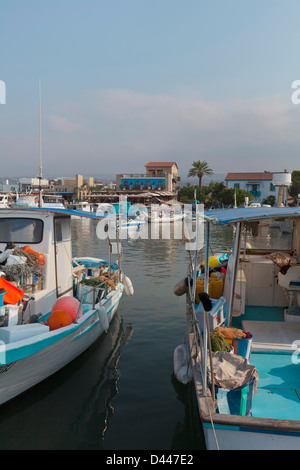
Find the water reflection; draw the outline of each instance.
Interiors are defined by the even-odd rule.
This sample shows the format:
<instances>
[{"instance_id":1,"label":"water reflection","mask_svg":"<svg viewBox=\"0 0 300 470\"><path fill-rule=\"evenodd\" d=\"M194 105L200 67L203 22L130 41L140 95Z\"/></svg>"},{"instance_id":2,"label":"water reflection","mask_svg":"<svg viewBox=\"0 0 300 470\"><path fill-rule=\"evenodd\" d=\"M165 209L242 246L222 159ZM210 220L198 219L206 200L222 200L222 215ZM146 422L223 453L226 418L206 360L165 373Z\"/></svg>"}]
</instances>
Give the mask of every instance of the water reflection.
<instances>
[{"instance_id":1,"label":"water reflection","mask_svg":"<svg viewBox=\"0 0 300 470\"><path fill-rule=\"evenodd\" d=\"M185 385L184 385L177 380L174 374L172 374L171 381L178 400L184 404L184 416L182 421L177 421L172 438L171 450L205 450L205 443L202 425L200 421L194 385L193 381Z\"/></svg>"},{"instance_id":2,"label":"water reflection","mask_svg":"<svg viewBox=\"0 0 300 470\"><path fill-rule=\"evenodd\" d=\"M119 372L117 367L122 349L128 342L133 331L130 325L123 329L122 317L117 313L107 334L102 336L96 343L78 358L59 372L24 394L8 403L1 408L0 427L1 434L0 449L14 449L102 449L104 436L113 413L112 401L118 393Z\"/></svg>"}]
</instances>

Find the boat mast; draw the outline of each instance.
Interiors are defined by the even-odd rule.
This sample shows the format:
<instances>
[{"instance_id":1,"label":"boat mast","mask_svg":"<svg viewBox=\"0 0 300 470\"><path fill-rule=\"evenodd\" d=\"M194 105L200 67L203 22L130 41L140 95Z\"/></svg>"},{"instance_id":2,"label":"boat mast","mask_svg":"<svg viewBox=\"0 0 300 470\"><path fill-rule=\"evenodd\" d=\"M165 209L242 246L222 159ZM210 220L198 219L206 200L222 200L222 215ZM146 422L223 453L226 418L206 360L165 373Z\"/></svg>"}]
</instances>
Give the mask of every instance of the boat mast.
<instances>
[{"instance_id":1,"label":"boat mast","mask_svg":"<svg viewBox=\"0 0 300 470\"><path fill-rule=\"evenodd\" d=\"M40 78L39 81L39 150L40 156L39 175L39 207L43 206L42 205L42 140L41 121L41 93Z\"/></svg>"}]
</instances>

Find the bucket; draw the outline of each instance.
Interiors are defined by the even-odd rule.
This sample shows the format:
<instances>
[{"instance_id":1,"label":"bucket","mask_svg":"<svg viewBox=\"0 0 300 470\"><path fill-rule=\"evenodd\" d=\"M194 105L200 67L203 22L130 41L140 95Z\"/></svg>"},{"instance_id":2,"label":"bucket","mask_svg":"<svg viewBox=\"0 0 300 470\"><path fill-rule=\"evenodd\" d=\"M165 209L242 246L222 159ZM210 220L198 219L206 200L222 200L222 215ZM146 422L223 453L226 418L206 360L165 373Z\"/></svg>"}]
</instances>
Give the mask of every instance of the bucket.
<instances>
[{"instance_id":1,"label":"bucket","mask_svg":"<svg viewBox=\"0 0 300 470\"><path fill-rule=\"evenodd\" d=\"M204 292L205 284L205 283L204 279L200 278L197 278L196 283L195 301L197 304L201 302L200 301L199 294Z\"/></svg>"},{"instance_id":2,"label":"bucket","mask_svg":"<svg viewBox=\"0 0 300 470\"><path fill-rule=\"evenodd\" d=\"M217 400L218 408L218 412L221 414L245 416L249 416L251 412L252 406L253 395L254 387L254 380L232 390L216 387L215 388L215 395Z\"/></svg>"},{"instance_id":3,"label":"bucket","mask_svg":"<svg viewBox=\"0 0 300 470\"><path fill-rule=\"evenodd\" d=\"M236 354L240 356L249 360L251 351L252 341L253 336L252 335L248 338L234 338L232 341L232 345L234 350L234 354Z\"/></svg>"},{"instance_id":4,"label":"bucket","mask_svg":"<svg viewBox=\"0 0 300 470\"><path fill-rule=\"evenodd\" d=\"M222 296L223 292L223 279L211 278L210 278L208 290L208 294L210 298L217 299L218 299Z\"/></svg>"}]
</instances>

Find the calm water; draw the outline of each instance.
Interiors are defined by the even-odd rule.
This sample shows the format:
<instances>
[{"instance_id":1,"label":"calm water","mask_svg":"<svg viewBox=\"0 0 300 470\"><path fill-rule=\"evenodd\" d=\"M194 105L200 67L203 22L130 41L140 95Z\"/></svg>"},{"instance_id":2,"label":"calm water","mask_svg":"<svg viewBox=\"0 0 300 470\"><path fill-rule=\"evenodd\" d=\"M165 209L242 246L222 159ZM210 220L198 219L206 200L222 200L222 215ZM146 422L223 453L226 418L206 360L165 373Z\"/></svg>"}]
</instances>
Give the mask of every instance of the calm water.
<instances>
[{"instance_id":1,"label":"calm water","mask_svg":"<svg viewBox=\"0 0 300 470\"><path fill-rule=\"evenodd\" d=\"M0 414L0 449L90 449L113 450L170 450L203 449L203 442L191 384L186 386L179 384L173 375L173 352L177 345L184 341L186 328L185 319L185 298L173 295L174 285L185 276L188 259L188 254L181 240L123 240L123 269L133 282L135 293L134 298L123 297L117 314L107 334L76 360L59 372L23 395L2 406ZM107 241L100 242L95 235L96 223L92 221L72 220L73 256L83 256L107 257ZM233 242L230 228L223 235L217 226L212 232L211 248L223 249Z\"/></svg>"}]
</instances>

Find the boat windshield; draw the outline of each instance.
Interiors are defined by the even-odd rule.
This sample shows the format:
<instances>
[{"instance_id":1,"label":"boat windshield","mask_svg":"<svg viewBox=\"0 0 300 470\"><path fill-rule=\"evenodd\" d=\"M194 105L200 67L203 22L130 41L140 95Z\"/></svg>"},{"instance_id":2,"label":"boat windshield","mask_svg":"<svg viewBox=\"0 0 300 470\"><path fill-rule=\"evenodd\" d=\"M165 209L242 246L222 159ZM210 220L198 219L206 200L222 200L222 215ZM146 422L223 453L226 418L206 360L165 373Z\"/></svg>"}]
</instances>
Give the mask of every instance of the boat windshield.
<instances>
[{"instance_id":1,"label":"boat windshield","mask_svg":"<svg viewBox=\"0 0 300 470\"><path fill-rule=\"evenodd\" d=\"M246 244L247 249L264 250L268 251L273 250L291 250L293 237L293 221L289 219L279 219L277 220L264 220L259 222L250 222L246 224L247 232L246 236L246 229L243 234L242 239Z\"/></svg>"},{"instance_id":2,"label":"boat windshield","mask_svg":"<svg viewBox=\"0 0 300 470\"><path fill-rule=\"evenodd\" d=\"M41 242L43 237L43 221L39 219L23 218L0 218L0 242L5 243L13 242L14 243L18 243L35 244Z\"/></svg>"}]
</instances>

